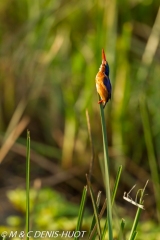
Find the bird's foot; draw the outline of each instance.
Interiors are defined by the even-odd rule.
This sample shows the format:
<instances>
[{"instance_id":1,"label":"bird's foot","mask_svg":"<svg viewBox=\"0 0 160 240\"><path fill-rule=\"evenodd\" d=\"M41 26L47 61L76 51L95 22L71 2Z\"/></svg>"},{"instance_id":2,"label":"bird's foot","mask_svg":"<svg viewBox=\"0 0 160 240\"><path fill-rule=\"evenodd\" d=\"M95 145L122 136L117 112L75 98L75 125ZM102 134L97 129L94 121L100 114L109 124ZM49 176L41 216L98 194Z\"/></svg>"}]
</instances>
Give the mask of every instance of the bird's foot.
<instances>
[{"instance_id":1,"label":"bird's foot","mask_svg":"<svg viewBox=\"0 0 160 240\"><path fill-rule=\"evenodd\" d=\"M99 99L98 104L101 104L102 102L103 106L102 104L103 108L104 108L107 102L103 101L105 100L100 100Z\"/></svg>"},{"instance_id":2,"label":"bird's foot","mask_svg":"<svg viewBox=\"0 0 160 240\"><path fill-rule=\"evenodd\" d=\"M98 103L98 104L103 103L103 100L99 100Z\"/></svg>"}]
</instances>

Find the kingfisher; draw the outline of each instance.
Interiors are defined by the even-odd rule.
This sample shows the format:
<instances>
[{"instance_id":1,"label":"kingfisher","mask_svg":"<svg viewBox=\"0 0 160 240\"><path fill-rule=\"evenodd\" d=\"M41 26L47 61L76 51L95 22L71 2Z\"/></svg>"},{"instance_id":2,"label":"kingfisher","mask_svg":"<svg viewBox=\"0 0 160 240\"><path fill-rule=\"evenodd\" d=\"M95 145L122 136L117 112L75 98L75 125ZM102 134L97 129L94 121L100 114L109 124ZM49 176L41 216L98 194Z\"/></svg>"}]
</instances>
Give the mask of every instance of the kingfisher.
<instances>
[{"instance_id":1,"label":"kingfisher","mask_svg":"<svg viewBox=\"0 0 160 240\"><path fill-rule=\"evenodd\" d=\"M102 103L104 108L106 104L111 98L111 92L112 88L109 77L109 71L110 73L108 62L106 61L106 57L104 51L104 49L102 49L102 64L101 64L98 72L96 76L96 88L101 100L97 102L100 103L98 104Z\"/></svg>"}]
</instances>

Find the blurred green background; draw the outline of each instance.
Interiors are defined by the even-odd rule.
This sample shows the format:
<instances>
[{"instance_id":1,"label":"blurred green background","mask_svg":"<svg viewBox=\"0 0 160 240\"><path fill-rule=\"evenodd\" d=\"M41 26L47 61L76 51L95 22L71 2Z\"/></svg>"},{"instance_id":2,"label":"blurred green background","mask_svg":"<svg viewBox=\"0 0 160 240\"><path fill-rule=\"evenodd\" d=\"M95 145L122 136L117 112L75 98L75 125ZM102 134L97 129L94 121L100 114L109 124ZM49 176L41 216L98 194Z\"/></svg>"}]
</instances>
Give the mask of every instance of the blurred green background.
<instances>
[{"instance_id":1,"label":"blurred green background","mask_svg":"<svg viewBox=\"0 0 160 240\"><path fill-rule=\"evenodd\" d=\"M124 191L128 191L135 184L142 189L147 179L150 180L147 190L146 203L146 210L143 214L143 220L152 219L159 223L160 199L159 175L160 161L160 106L159 102L160 74L160 20L159 1L147 0L128 0L113 1L90 0L86 1L42 0L6 0L0 2L0 142L1 146L0 155L0 171L1 213L0 224L8 224L5 219L10 215L9 200L15 204L14 193L8 191L25 186L26 129L30 129L31 137L31 186L36 189L48 187L50 191L54 189L65 196L69 204L79 204L83 187L86 183L85 175L88 171L91 156L86 117L86 110L88 110L95 154L93 173L93 184L95 191L104 190L99 163L103 156L102 139L98 101L95 85L95 77L101 63L101 52L104 47L110 67L110 77L113 89L112 98L105 108L109 147L111 184L113 185L118 166L123 165L123 171L116 199L119 209L119 216L125 218L125 212L132 217L136 209L122 199ZM20 212L21 207L19 202L18 207ZM15 195L22 196L15 191Z\"/></svg>"}]
</instances>

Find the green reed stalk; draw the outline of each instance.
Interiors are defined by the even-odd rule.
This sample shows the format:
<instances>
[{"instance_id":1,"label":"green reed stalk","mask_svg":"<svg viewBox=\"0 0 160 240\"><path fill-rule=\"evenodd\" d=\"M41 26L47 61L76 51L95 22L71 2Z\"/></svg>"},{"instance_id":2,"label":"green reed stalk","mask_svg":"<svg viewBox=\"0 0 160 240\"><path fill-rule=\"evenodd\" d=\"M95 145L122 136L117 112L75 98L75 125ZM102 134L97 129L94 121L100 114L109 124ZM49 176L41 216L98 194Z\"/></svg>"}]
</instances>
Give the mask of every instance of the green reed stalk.
<instances>
[{"instance_id":1,"label":"green reed stalk","mask_svg":"<svg viewBox=\"0 0 160 240\"><path fill-rule=\"evenodd\" d=\"M104 175L105 179L104 178L105 182L106 194L107 200L107 212L108 230L108 239L111 240L113 239L112 224L112 213L111 196L110 189L109 172L109 164L108 147L107 134L106 125L105 121L104 110L102 106L102 104L100 104L100 113L101 117L102 131L103 140L104 156L104 160L105 176Z\"/></svg>"}]
</instances>

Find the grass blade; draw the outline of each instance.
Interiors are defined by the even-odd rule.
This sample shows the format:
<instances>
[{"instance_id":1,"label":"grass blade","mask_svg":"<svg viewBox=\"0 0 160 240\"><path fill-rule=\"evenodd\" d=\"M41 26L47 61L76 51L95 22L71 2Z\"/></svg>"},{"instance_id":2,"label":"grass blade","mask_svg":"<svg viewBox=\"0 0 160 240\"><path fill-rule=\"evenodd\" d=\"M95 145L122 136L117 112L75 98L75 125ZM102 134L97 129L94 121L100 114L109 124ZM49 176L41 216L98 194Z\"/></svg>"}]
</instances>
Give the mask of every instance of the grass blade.
<instances>
[{"instance_id":1,"label":"grass blade","mask_svg":"<svg viewBox=\"0 0 160 240\"><path fill-rule=\"evenodd\" d=\"M135 240L137 236L138 232L134 231L136 232L133 232L133 234L131 238L131 240Z\"/></svg>"},{"instance_id":2,"label":"grass blade","mask_svg":"<svg viewBox=\"0 0 160 240\"><path fill-rule=\"evenodd\" d=\"M120 178L122 170L122 166L120 166L118 170L115 182L113 191L112 196L111 203L113 208L113 206L114 202L117 191Z\"/></svg>"},{"instance_id":3,"label":"grass blade","mask_svg":"<svg viewBox=\"0 0 160 240\"><path fill-rule=\"evenodd\" d=\"M123 233L125 225L125 220L123 219L121 220L120 229L117 240L125 239L124 238Z\"/></svg>"},{"instance_id":4,"label":"grass blade","mask_svg":"<svg viewBox=\"0 0 160 240\"><path fill-rule=\"evenodd\" d=\"M103 215L107 205L107 201L105 198L105 200L100 213L99 215L99 219L101 219ZM94 240L95 238L94 234L96 230L96 224L95 224L93 229L91 233L89 235L89 240ZM103 237L103 234L102 235Z\"/></svg>"},{"instance_id":5,"label":"grass blade","mask_svg":"<svg viewBox=\"0 0 160 240\"><path fill-rule=\"evenodd\" d=\"M118 187L119 182L122 170L122 166L120 166L118 170L115 182L113 191L112 195L111 204L113 208L113 206L116 194ZM108 228L108 224L107 221L106 221L104 226L102 238L103 240L105 238L105 234L106 234Z\"/></svg>"},{"instance_id":6,"label":"grass blade","mask_svg":"<svg viewBox=\"0 0 160 240\"><path fill-rule=\"evenodd\" d=\"M30 182L30 133L27 129L27 148L26 163L26 240L29 240L29 236L27 236L27 234L29 231L29 198L30 200L29 196Z\"/></svg>"},{"instance_id":7,"label":"grass blade","mask_svg":"<svg viewBox=\"0 0 160 240\"><path fill-rule=\"evenodd\" d=\"M94 195L90 182L87 175L86 174L87 182L89 189L90 193L93 206L95 218L96 220L97 230L99 238L101 240L101 231L100 222L98 214L98 211Z\"/></svg>"},{"instance_id":8,"label":"grass blade","mask_svg":"<svg viewBox=\"0 0 160 240\"><path fill-rule=\"evenodd\" d=\"M134 238L133 237L135 234L139 220L142 209L140 208L138 208L137 211L134 221L134 223L133 223L130 235L129 240L133 240Z\"/></svg>"},{"instance_id":9,"label":"grass blade","mask_svg":"<svg viewBox=\"0 0 160 240\"><path fill-rule=\"evenodd\" d=\"M91 234L96 224L95 214L94 216L93 214L93 217L90 229L88 236L91 237ZM101 198L101 192L98 192L96 204L98 209L99 209L100 200ZM93 233L92 235L92 240L94 240L95 236L93 238Z\"/></svg>"},{"instance_id":10,"label":"grass blade","mask_svg":"<svg viewBox=\"0 0 160 240\"><path fill-rule=\"evenodd\" d=\"M85 209L85 205L87 193L87 186L85 186L83 190L82 197L81 201L80 206L78 217L77 226L76 227L76 231L80 231L81 229L82 222L83 218L84 211ZM79 239L79 237L75 237L74 239L77 240L75 239Z\"/></svg>"}]
</instances>

